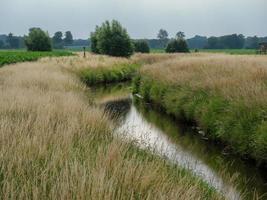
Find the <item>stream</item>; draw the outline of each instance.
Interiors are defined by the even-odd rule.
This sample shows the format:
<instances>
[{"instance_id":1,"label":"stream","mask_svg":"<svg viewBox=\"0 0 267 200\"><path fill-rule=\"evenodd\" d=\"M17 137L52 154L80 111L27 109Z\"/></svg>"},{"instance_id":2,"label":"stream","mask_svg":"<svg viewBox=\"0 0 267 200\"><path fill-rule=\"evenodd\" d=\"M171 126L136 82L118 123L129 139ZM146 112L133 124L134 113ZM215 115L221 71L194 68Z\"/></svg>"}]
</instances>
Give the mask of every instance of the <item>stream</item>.
<instances>
[{"instance_id":1,"label":"stream","mask_svg":"<svg viewBox=\"0 0 267 200\"><path fill-rule=\"evenodd\" d=\"M180 166L190 170L194 174L198 176L222 193L226 198L231 200L248 199L252 199L256 195L262 199L267 199L267 173L259 169L252 164L236 156L226 154L223 148L209 141L200 134L201 130L197 127L187 125L176 121L169 116L159 111L148 104L143 103L139 98L132 96L130 83L123 83L113 85L91 88L95 97L94 101L106 111L110 113L116 124L116 133L120 136L128 140L133 140L140 148L149 149L154 153L163 157Z\"/></svg>"}]
</instances>

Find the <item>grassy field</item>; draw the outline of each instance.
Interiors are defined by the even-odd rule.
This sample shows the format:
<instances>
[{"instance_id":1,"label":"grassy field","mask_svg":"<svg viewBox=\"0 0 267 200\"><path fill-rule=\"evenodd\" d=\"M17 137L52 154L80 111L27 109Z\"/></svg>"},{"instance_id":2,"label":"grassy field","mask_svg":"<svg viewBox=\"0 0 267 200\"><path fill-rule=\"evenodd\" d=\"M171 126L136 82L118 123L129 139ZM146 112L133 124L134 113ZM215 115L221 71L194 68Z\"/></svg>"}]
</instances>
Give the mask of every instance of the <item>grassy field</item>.
<instances>
[{"instance_id":1,"label":"grassy field","mask_svg":"<svg viewBox=\"0 0 267 200\"><path fill-rule=\"evenodd\" d=\"M235 55L253 55L254 53L254 55L258 52L254 49L198 49L199 52L212 53L223 53ZM165 50L163 49L151 49L151 53L165 53ZM195 49L194 49L189 50L193 53L194 51L195 53Z\"/></svg>"},{"instance_id":2,"label":"grassy field","mask_svg":"<svg viewBox=\"0 0 267 200\"><path fill-rule=\"evenodd\" d=\"M205 132L207 137L223 142L235 153L239 154L245 157L249 156L260 162L267 162L267 122L267 67L267 56L255 56L197 53L199 54L182 54L178 55L174 58L143 67L139 75L135 80L135 91L141 94L145 99L159 105L168 113L178 118L197 122Z\"/></svg>"},{"instance_id":3,"label":"grassy field","mask_svg":"<svg viewBox=\"0 0 267 200\"><path fill-rule=\"evenodd\" d=\"M112 124L100 108L94 106L93 97L77 75L81 70L112 66L117 62L124 63L128 60L118 61L110 57L100 56L83 58L77 57L45 58L36 62L16 64L0 69L1 94L0 103L0 178L0 199L185 199L189 200L204 199L224 199L207 185L187 171L171 164L167 161L153 155L146 151L137 149L134 145L114 136ZM151 58L143 56L147 63L152 63L158 58ZM140 62L141 58L137 56L134 60Z\"/></svg>"},{"instance_id":4,"label":"grassy field","mask_svg":"<svg viewBox=\"0 0 267 200\"><path fill-rule=\"evenodd\" d=\"M33 52L21 51L17 51L13 50L15 51L0 51L0 67L4 65L21 62L31 61L35 61L43 57L50 57L65 56L74 55L70 52L66 51L62 51L44 52Z\"/></svg>"},{"instance_id":5,"label":"grassy field","mask_svg":"<svg viewBox=\"0 0 267 200\"><path fill-rule=\"evenodd\" d=\"M258 52L254 49L199 49L199 52L214 53L223 53L235 55L253 55L254 53L254 55ZM193 48L191 51L194 52Z\"/></svg>"}]
</instances>

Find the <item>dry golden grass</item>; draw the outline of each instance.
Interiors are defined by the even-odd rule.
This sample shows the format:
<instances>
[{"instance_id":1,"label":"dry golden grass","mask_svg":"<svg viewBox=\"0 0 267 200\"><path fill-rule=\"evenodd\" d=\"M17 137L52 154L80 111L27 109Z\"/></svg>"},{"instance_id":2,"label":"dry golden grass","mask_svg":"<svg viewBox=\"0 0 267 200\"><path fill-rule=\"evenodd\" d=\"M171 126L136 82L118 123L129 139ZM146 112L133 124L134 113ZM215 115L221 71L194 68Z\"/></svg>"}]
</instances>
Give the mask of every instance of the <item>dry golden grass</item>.
<instances>
[{"instance_id":1,"label":"dry golden grass","mask_svg":"<svg viewBox=\"0 0 267 200\"><path fill-rule=\"evenodd\" d=\"M138 54L134 54L131 58L134 62L136 62L144 64L151 64L159 62L166 60L170 60L169 59L177 57L177 55L175 54L166 54L158 53L152 54L148 54L136 53Z\"/></svg>"},{"instance_id":2,"label":"dry golden grass","mask_svg":"<svg viewBox=\"0 0 267 200\"><path fill-rule=\"evenodd\" d=\"M141 69L143 74L148 74L158 80L174 85L188 86L197 89L201 88L207 90L218 92L226 98L230 100L242 99L249 105L252 101L258 104L266 104L267 100L266 79L267 81L267 57L265 56L232 55L218 54L199 53L197 54L192 54L176 55L176 57L165 61L159 62L152 65L148 65Z\"/></svg>"},{"instance_id":3,"label":"dry golden grass","mask_svg":"<svg viewBox=\"0 0 267 200\"><path fill-rule=\"evenodd\" d=\"M164 161L145 152L141 152L131 145L112 136L112 126L101 110L88 104L87 90L79 80L66 69L75 69L89 66L94 67L120 61L121 60L91 55L86 60L79 58L66 58L44 59L38 62L12 65L0 69L0 199L7 199L185 199L189 200L206 199L223 199L216 194L212 192L199 180L194 178L188 173L181 170L177 167L170 165Z\"/></svg>"},{"instance_id":4,"label":"dry golden grass","mask_svg":"<svg viewBox=\"0 0 267 200\"><path fill-rule=\"evenodd\" d=\"M49 62L51 65L58 66L64 68L66 68L73 71L77 71L89 68L109 68L114 66L118 66L122 64L128 64L132 63L132 60L124 58L120 58L107 56L103 55L95 55L90 53L86 53L86 58L83 58L83 55L79 53L77 56L69 57L46 58L41 59L40 62L45 63Z\"/></svg>"}]
</instances>

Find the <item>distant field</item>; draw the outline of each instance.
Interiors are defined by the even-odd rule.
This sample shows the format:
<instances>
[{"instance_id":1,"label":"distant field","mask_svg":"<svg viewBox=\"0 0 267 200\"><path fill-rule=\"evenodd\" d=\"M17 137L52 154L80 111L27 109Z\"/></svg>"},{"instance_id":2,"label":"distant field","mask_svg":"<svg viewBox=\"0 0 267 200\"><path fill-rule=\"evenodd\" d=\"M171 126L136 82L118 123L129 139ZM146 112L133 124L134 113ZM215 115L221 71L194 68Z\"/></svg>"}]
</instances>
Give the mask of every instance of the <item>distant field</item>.
<instances>
[{"instance_id":1,"label":"distant field","mask_svg":"<svg viewBox=\"0 0 267 200\"><path fill-rule=\"evenodd\" d=\"M0 67L7 64L18 63L18 62L35 61L39 59L39 58L46 57L52 57L65 56L74 55L70 52L66 51L62 51L44 52L30 52L19 50L11 50L9 51L0 51Z\"/></svg>"},{"instance_id":2,"label":"distant field","mask_svg":"<svg viewBox=\"0 0 267 200\"><path fill-rule=\"evenodd\" d=\"M247 55L256 54L256 50L254 49L198 49L199 52L217 53L223 53L241 55ZM165 50L163 49L151 49L151 53L165 53ZM196 50L194 49L190 49L191 52L193 52Z\"/></svg>"},{"instance_id":3,"label":"distant field","mask_svg":"<svg viewBox=\"0 0 267 200\"><path fill-rule=\"evenodd\" d=\"M154 48L150 49L150 52L153 53L165 53L165 49L152 49Z\"/></svg>"},{"instance_id":4,"label":"distant field","mask_svg":"<svg viewBox=\"0 0 267 200\"><path fill-rule=\"evenodd\" d=\"M199 52L203 52L216 53L221 53L236 54L244 55L249 54L256 54L256 50L254 49L199 49ZM194 51L193 49L190 51Z\"/></svg>"},{"instance_id":5,"label":"distant field","mask_svg":"<svg viewBox=\"0 0 267 200\"><path fill-rule=\"evenodd\" d=\"M75 52L78 52L83 51L83 46L67 46L63 49L73 51ZM91 50L89 46L86 46L86 51L90 52Z\"/></svg>"}]
</instances>

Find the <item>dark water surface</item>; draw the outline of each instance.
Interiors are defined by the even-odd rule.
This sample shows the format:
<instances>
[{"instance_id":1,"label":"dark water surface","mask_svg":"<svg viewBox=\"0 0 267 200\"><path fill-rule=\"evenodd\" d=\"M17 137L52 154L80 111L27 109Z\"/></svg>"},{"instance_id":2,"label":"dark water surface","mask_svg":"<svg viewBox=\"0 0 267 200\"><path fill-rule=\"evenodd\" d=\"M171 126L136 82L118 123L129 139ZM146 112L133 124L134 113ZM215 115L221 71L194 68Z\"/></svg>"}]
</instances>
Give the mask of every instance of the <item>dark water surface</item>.
<instances>
[{"instance_id":1,"label":"dark water surface","mask_svg":"<svg viewBox=\"0 0 267 200\"><path fill-rule=\"evenodd\" d=\"M223 193L229 199L235 200L240 199L251 199L255 196L256 190L261 199L267 199L264 195L267 191L267 182L266 173L248 162L241 160L238 156L225 155L223 148L208 141L199 134L198 128L193 127L177 122L167 115L154 109L148 104L143 104L139 102L138 98L133 98L131 94L131 89L130 84L125 83L96 88L92 89L95 97L95 102L108 111L115 120L117 127L117 133L122 137L129 140L134 140L140 148L150 148L153 152L166 158L177 164L190 170L195 174Z\"/></svg>"}]
</instances>

